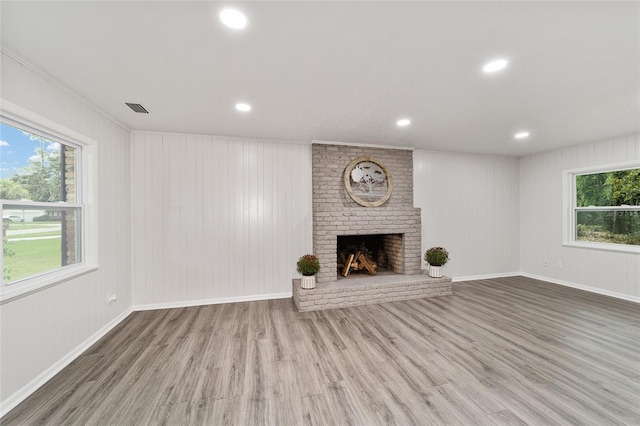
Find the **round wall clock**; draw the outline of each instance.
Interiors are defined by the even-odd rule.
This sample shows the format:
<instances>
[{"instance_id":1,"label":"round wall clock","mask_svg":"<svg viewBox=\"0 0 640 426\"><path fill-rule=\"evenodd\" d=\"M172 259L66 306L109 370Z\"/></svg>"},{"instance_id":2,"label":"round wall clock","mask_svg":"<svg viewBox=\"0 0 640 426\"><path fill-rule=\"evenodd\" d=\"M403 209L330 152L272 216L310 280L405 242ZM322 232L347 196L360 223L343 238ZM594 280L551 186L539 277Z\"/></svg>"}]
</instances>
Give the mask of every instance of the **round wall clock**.
<instances>
[{"instance_id":1,"label":"round wall clock","mask_svg":"<svg viewBox=\"0 0 640 426\"><path fill-rule=\"evenodd\" d=\"M364 156L355 159L349 163L344 172L344 181L345 187L350 197L357 203L366 207L374 207L381 206L390 198L393 184L391 175L385 166L378 160L372 157Z\"/></svg>"}]
</instances>

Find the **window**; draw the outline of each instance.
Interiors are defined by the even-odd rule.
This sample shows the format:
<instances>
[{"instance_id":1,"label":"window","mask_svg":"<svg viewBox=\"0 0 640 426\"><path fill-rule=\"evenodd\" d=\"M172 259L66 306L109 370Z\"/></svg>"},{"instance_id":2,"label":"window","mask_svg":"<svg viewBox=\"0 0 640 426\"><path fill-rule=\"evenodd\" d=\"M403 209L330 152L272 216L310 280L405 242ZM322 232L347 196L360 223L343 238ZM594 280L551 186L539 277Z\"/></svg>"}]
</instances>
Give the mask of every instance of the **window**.
<instances>
[{"instance_id":1,"label":"window","mask_svg":"<svg viewBox=\"0 0 640 426\"><path fill-rule=\"evenodd\" d=\"M76 184L81 178L77 160L82 154L81 148L67 141L62 141L16 123L9 124L4 119L0 124L0 156L1 160L0 175L0 197L2 201L3 241L3 283L10 284L35 275L82 262L82 200Z\"/></svg>"},{"instance_id":2,"label":"window","mask_svg":"<svg viewBox=\"0 0 640 426\"><path fill-rule=\"evenodd\" d=\"M3 110L0 116L0 211L2 215L2 283L0 295L2 300L43 288L92 269L87 262L87 254L90 259L96 259L96 252L87 252L87 234L93 234L87 224L93 222L86 201L87 177L83 172L88 163L86 153L94 154L94 147L87 144L90 140L29 113L24 121L5 110L7 102L3 102ZM95 235L91 240L91 247L95 247ZM38 119L47 124L40 127Z\"/></svg>"},{"instance_id":3,"label":"window","mask_svg":"<svg viewBox=\"0 0 640 426\"><path fill-rule=\"evenodd\" d=\"M565 243L588 247L640 252L640 163L625 163L627 164L594 169L583 169L564 172L567 183L569 204L567 225L565 231Z\"/></svg>"}]
</instances>

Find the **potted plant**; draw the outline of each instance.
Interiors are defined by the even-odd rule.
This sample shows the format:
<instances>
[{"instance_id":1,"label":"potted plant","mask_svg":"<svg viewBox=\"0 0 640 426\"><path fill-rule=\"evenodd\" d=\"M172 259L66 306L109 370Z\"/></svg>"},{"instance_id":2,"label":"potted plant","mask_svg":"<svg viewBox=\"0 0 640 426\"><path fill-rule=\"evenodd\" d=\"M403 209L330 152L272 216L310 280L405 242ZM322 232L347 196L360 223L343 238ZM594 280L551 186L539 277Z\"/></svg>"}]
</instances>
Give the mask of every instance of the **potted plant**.
<instances>
[{"instance_id":1,"label":"potted plant","mask_svg":"<svg viewBox=\"0 0 640 426\"><path fill-rule=\"evenodd\" d=\"M301 287L304 289L311 289L315 288L315 275L320 269L320 264L319 260L315 255L311 254L307 254L299 258L297 265L297 271L303 275L301 282Z\"/></svg>"},{"instance_id":2,"label":"potted plant","mask_svg":"<svg viewBox=\"0 0 640 426\"><path fill-rule=\"evenodd\" d=\"M429 276L436 278L442 277L442 266L448 262L449 258L449 254L447 250L441 247L432 247L426 251L424 257L425 261L427 261L429 265Z\"/></svg>"}]
</instances>

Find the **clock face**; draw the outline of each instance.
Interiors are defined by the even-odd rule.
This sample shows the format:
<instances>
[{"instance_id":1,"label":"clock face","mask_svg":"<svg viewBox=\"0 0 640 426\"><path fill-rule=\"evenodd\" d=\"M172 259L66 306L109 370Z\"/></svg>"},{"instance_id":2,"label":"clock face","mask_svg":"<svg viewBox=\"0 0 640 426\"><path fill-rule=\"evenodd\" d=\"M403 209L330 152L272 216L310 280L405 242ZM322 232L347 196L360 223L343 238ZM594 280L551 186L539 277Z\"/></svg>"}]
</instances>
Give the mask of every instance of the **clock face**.
<instances>
[{"instance_id":1,"label":"clock face","mask_svg":"<svg viewBox=\"0 0 640 426\"><path fill-rule=\"evenodd\" d=\"M345 187L350 197L359 204L366 207L376 207L382 205L389 199L392 189L392 178L389 172L381 162L371 157L360 157L352 161L346 168L344 174L344 179Z\"/></svg>"}]
</instances>

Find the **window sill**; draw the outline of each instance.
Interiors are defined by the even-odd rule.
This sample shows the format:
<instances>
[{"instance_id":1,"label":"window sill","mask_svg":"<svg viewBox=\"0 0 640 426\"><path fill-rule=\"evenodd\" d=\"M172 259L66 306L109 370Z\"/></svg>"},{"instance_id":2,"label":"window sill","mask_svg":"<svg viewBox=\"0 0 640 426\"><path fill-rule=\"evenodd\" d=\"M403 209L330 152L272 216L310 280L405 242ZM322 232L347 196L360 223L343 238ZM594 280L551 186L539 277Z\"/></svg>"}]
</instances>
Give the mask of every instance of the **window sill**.
<instances>
[{"instance_id":1,"label":"window sill","mask_svg":"<svg viewBox=\"0 0 640 426\"><path fill-rule=\"evenodd\" d=\"M72 279L99 269L99 265L78 265L67 267L22 281L7 285L3 287L0 293L0 304L4 304L10 301L15 300L57 285Z\"/></svg>"},{"instance_id":2,"label":"window sill","mask_svg":"<svg viewBox=\"0 0 640 426\"><path fill-rule=\"evenodd\" d=\"M640 254L640 246L617 244L610 243L608 244L589 242L574 241L569 243L563 243L562 245L565 247L569 247L587 249L606 251L618 252L634 254Z\"/></svg>"}]
</instances>

